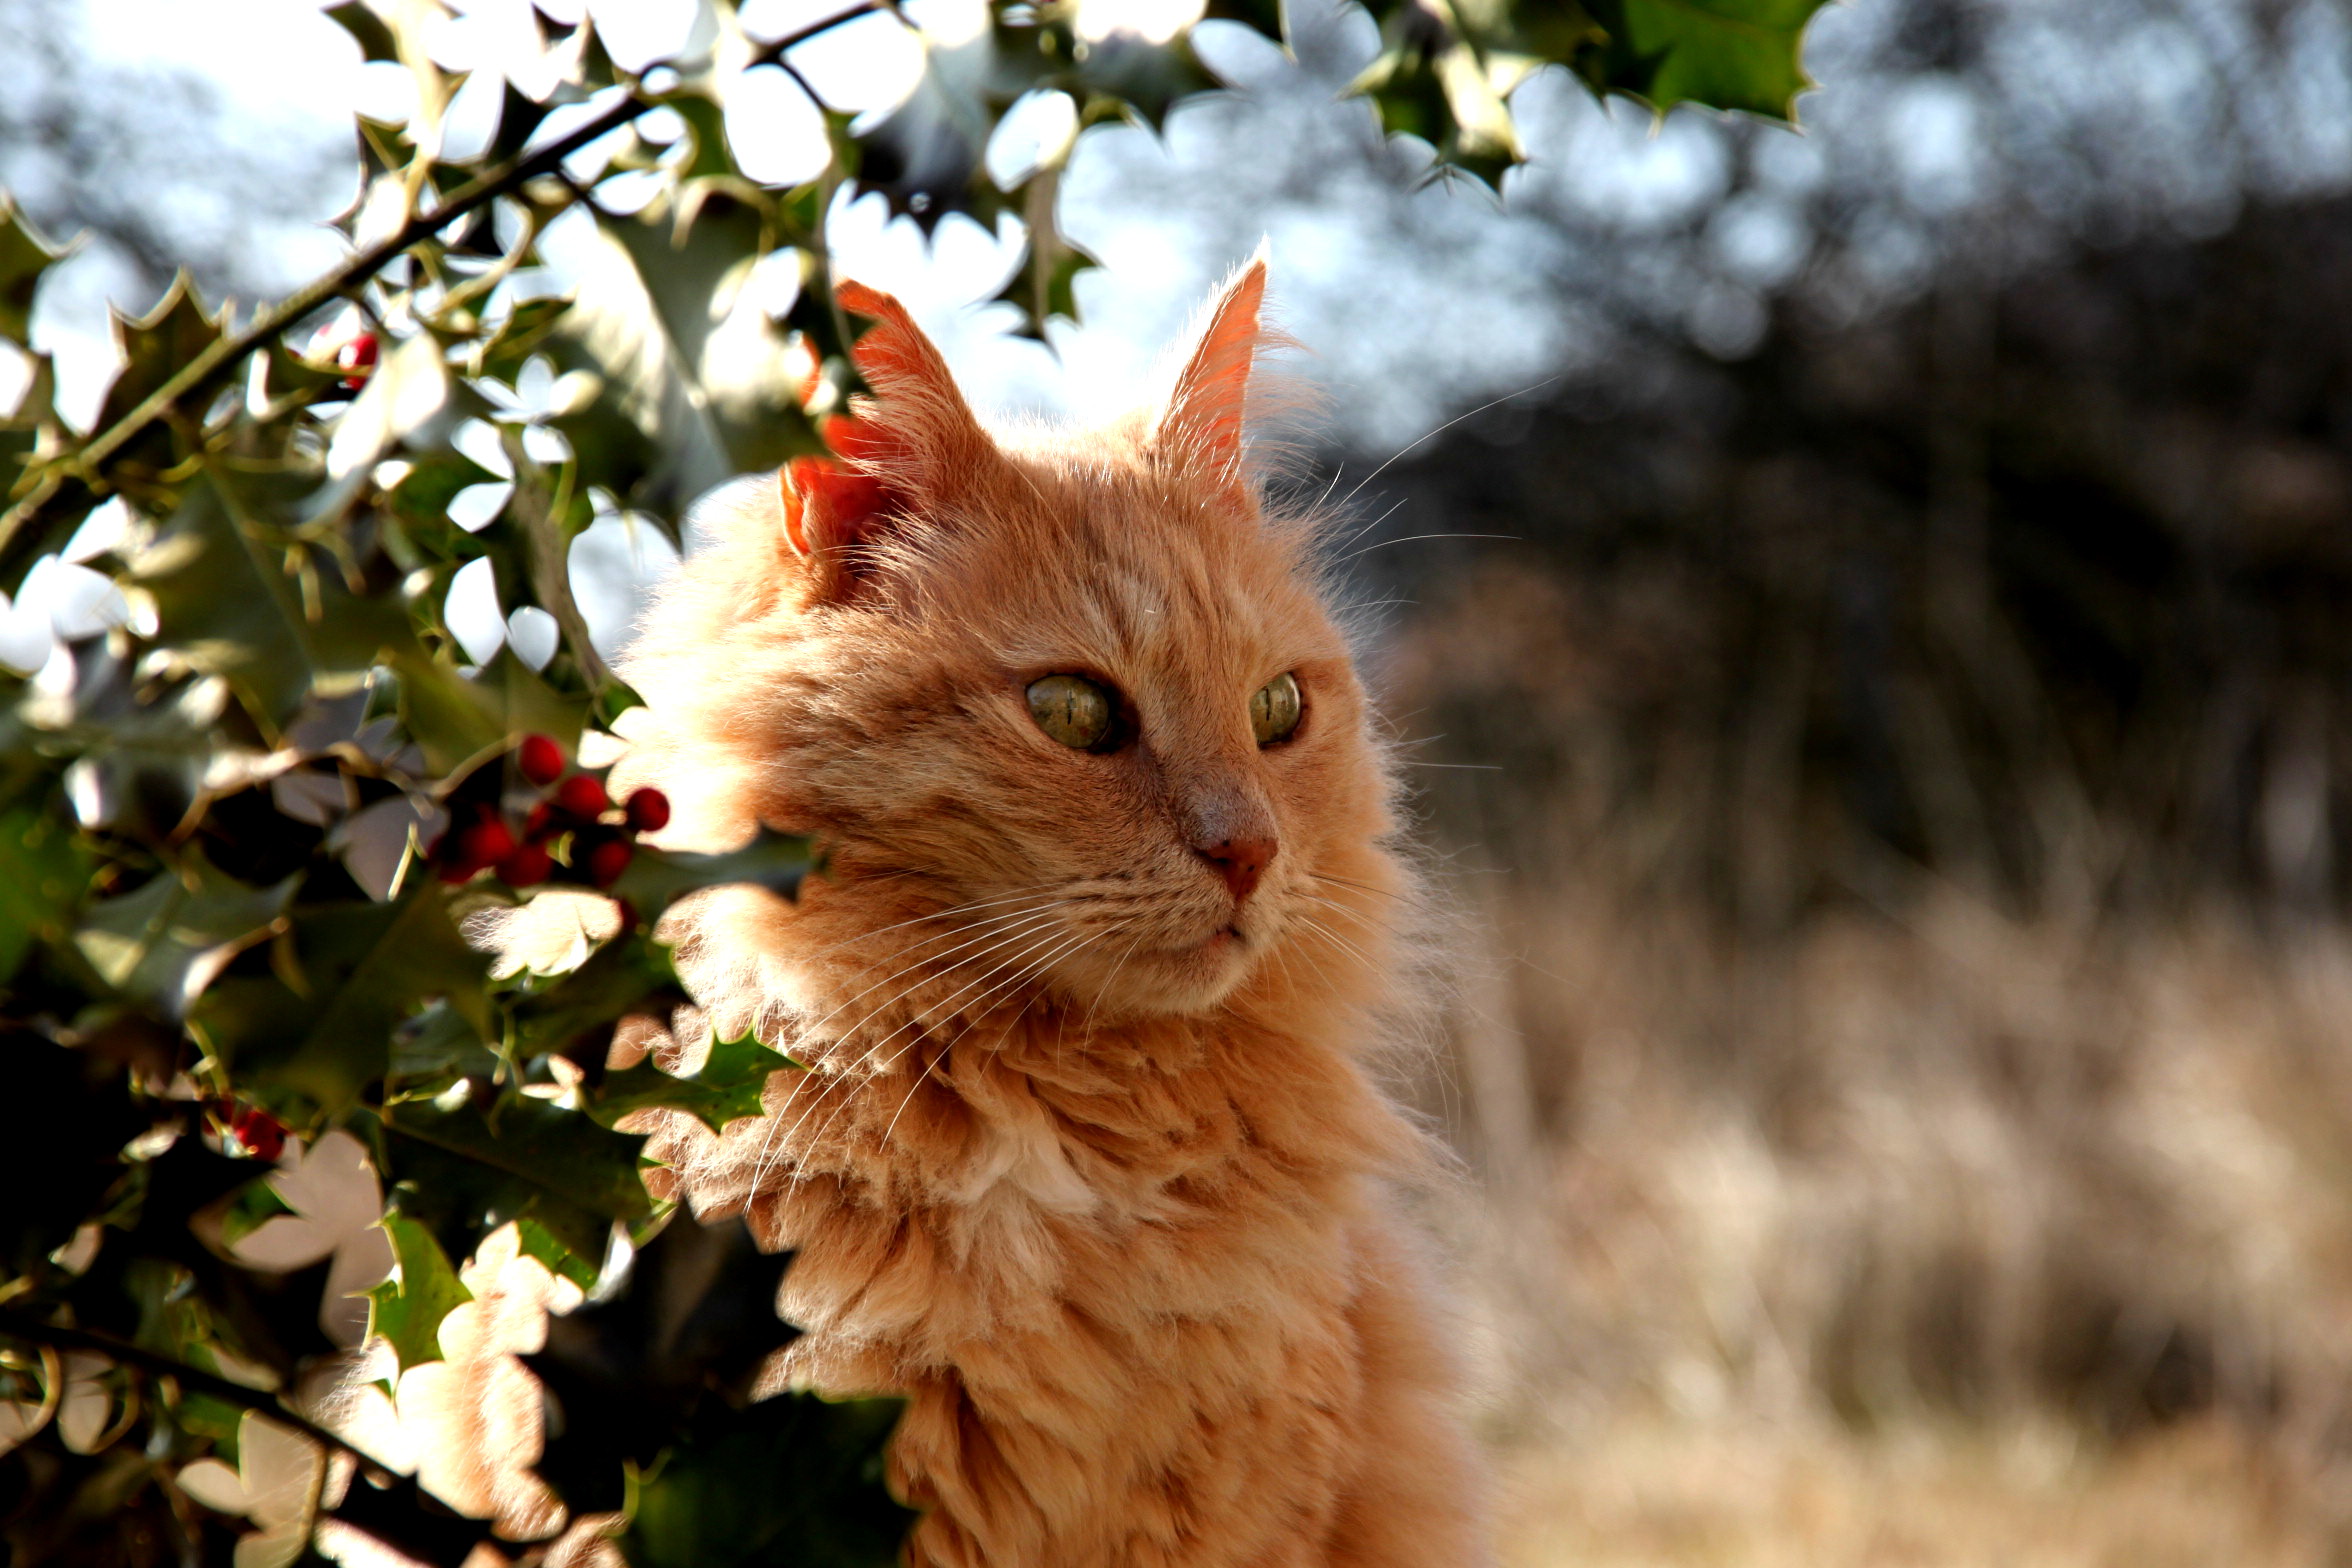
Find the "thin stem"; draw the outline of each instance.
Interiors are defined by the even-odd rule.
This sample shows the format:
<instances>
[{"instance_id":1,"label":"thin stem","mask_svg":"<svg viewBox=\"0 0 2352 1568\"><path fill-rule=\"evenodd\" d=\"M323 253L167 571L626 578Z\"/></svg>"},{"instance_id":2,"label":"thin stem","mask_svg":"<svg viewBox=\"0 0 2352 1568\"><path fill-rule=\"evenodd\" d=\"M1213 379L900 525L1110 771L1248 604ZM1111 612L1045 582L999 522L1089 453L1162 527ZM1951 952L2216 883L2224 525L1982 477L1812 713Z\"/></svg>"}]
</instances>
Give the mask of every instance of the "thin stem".
<instances>
[{"instance_id":1,"label":"thin stem","mask_svg":"<svg viewBox=\"0 0 2352 1568\"><path fill-rule=\"evenodd\" d=\"M518 156L459 187L428 212L412 215L397 231L255 316L245 330L216 340L123 417L69 457L50 466L34 489L0 515L0 559L5 559L18 534L54 498L69 476L101 488L100 469L129 443L171 414L186 400L209 389L246 356L325 303L355 290L404 252L464 216L554 168L573 153L659 106L634 85L617 104L544 147ZM788 50L850 20L885 8L882 0L863 1L793 31L763 46L751 59L752 66L778 63Z\"/></svg>"},{"instance_id":2,"label":"thin stem","mask_svg":"<svg viewBox=\"0 0 2352 1568\"><path fill-rule=\"evenodd\" d=\"M163 1377L265 1416L328 1448L349 1454L372 1475L386 1474L384 1463L285 1407L268 1391L249 1387L101 1332L46 1323L13 1311L0 1311L0 1335L55 1349L83 1350L102 1355L118 1364Z\"/></svg>"}]
</instances>

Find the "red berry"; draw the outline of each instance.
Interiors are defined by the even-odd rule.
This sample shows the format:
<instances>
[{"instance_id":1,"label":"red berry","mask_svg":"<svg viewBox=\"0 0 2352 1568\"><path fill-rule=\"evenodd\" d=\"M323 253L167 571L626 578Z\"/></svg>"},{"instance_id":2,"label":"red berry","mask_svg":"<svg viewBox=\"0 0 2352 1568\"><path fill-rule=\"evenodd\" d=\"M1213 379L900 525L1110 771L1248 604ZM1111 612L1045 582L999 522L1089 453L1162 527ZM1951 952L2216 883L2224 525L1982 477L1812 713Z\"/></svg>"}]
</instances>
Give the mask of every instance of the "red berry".
<instances>
[{"instance_id":1,"label":"red berry","mask_svg":"<svg viewBox=\"0 0 2352 1568\"><path fill-rule=\"evenodd\" d=\"M589 775L575 775L564 780L555 792L554 801L557 808L577 818L593 819L601 815L611 804L602 783Z\"/></svg>"},{"instance_id":2,"label":"red berry","mask_svg":"<svg viewBox=\"0 0 2352 1568\"><path fill-rule=\"evenodd\" d=\"M553 859L544 847L535 843L525 843L500 860L496 868L499 879L512 888L533 887L546 881L553 872Z\"/></svg>"},{"instance_id":3,"label":"red berry","mask_svg":"<svg viewBox=\"0 0 2352 1568\"><path fill-rule=\"evenodd\" d=\"M632 845L618 837L601 838L589 847L584 857L584 867L593 885L599 888L610 888L625 873L633 857Z\"/></svg>"},{"instance_id":4,"label":"red berry","mask_svg":"<svg viewBox=\"0 0 2352 1568\"><path fill-rule=\"evenodd\" d=\"M239 1111L231 1122L231 1131L248 1152L261 1159L274 1161L282 1154L288 1130L268 1113L249 1107Z\"/></svg>"},{"instance_id":5,"label":"red berry","mask_svg":"<svg viewBox=\"0 0 2352 1568\"><path fill-rule=\"evenodd\" d=\"M377 339L373 333L362 333L342 345L336 353L335 364L345 372L341 383L344 389L355 391L363 387L378 362L379 352Z\"/></svg>"},{"instance_id":6,"label":"red berry","mask_svg":"<svg viewBox=\"0 0 2352 1568\"><path fill-rule=\"evenodd\" d=\"M504 820L496 817L487 817L462 831L458 843L459 858L477 867L499 863L513 853L516 847L514 835Z\"/></svg>"},{"instance_id":7,"label":"red berry","mask_svg":"<svg viewBox=\"0 0 2352 1568\"><path fill-rule=\"evenodd\" d=\"M522 739L516 755L519 772L533 785L544 787L553 783L563 774L566 760L561 749L553 739L543 734L531 734Z\"/></svg>"},{"instance_id":8,"label":"red berry","mask_svg":"<svg viewBox=\"0 0 2352 1568\"><path fill-rule=\"evenodd\" d=\"M524 829L525 843L538 843L558 832L553 820L552 808L543 801L533 806L526 819Z\"/></svg>"},{"instance_id":9,"label":"red berry","mask_svg":"<svg viewBox=\"0 0 2352 1568\"><path fill-rule=\"evenodd\" d=\"M645 787L632 792L626 802L627 821L630 827L639 832L657 832L667 826L671 816L671 808L665 794L657 788Z\"/></svg>"}]
</instances>

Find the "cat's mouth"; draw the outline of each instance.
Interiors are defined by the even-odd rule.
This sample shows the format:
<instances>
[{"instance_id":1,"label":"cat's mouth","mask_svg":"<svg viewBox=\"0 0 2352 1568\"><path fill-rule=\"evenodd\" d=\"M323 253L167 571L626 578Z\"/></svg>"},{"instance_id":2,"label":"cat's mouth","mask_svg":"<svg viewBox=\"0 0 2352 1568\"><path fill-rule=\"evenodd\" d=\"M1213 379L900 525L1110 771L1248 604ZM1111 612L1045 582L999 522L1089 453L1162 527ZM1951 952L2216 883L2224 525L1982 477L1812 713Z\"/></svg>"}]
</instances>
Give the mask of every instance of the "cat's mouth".
<instances>
[{"instance_id":1,"label":"cat's mouth","mask_svg":"<svg viewBox=\"0 0 2352 1568\"><path fill-rule=\"evenodd\" d=\"M1230 951L1247 945L1247 940L1237 926L1228 924L1201 941L1171 950L1175 956L1192 957L1206 957L1221 956Z\"/></svg>"}]
</instances>

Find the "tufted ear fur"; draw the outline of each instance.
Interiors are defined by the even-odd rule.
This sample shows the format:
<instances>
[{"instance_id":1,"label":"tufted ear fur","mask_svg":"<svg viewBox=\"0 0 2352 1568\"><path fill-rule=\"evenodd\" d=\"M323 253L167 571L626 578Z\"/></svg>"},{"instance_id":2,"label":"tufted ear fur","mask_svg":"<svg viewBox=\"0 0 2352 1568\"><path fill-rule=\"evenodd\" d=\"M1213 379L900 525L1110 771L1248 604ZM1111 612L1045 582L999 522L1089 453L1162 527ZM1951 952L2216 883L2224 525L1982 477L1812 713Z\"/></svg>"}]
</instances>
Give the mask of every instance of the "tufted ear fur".
<instances>
[{"instance_id":1,"label":"tufted ear fur","mask_svg":"<svg viewBox=\"0 0 2352 1568\"><path fill-rule=\"evenodd\" d=\"M1267 273L1267 257L1263 247L1220 290L1206 310L1195 346L1177 378L1153 430L1153 447L1166 460L1188 466L1208 480L1244 496L1249 488L1243 461L1243 437L1252 402L1255 359L1267 340L1261 320Z\"/></svg>"},{"instance_id":2,"label":"tufted ear fur","mask_svg":"<svg viewBox=\"0 0 2352 1568\"><path fill-rule=\"evenodd\" d=\"M856 550L878 538L895 517L936 511L1000 462L999 452L962 397L942 356L894 296L845 280L835 292L842 307L877 323L856 341L851 353L875 398L857 400L848 416L828 420L824 434L835 456L793 458L778 474L785 536L793 553L807 564L822 597L840 597L853 583Z\"/></svg>"}]
</instances>

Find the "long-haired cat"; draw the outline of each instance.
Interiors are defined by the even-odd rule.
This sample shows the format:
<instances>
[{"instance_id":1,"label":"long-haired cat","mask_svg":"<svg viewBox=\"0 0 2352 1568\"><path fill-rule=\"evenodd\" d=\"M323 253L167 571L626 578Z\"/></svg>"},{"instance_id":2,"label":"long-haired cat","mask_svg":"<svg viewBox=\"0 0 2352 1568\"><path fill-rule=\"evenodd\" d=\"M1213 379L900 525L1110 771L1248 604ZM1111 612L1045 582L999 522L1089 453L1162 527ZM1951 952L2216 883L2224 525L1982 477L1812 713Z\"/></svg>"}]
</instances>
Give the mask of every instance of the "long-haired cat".
<instances>
[{"instance_id":1,"label":"long-haired cat","mask_svg":"<svg viewBox=\"0 0 2352 1568\"><path fill-rule=\"evenodd\" d=\"M678 808L670 843L723 848L764 825L815 835L830 859L791 905L749 889L711 892L673 922L701 1027L752 1028L809 1067L773 1078L765 1116L715 1137L684 1116L658 1120L655 1175L705 1216L742 1212L766 1246L797 1249L779 1311L809 1332L777 1360L771 1384L906 1397L890 1456L894 1487L923 1513L906 1551L916 1568L1462 1568L1484 1562L1478 1472L1460 1417L1454 1360L1394 1194L1426 1171L1426 1142L1374 1084L1371 1058L1406 964L1394 944L1413 889L1391 850L1393 782L1313 561L1312 521L1269 515L1243 438L1260 375L1262 260L1220 291L1162 406L1094 430L990 434L897 300L851 284L840 301L875 322L856 350L874 396L836 436L844 462L798 461L662 591L625 666L651 710L619 782L660 785ZM523 1534L551 1525L553 1503L528 1475L537 1406L510 1349L530 1347L552 1290L536 1263L486 1256L447 1339L451 1361L403 1414L463 1432L426 1453L427 1485Z\"/></svg>"}]
</instances>

